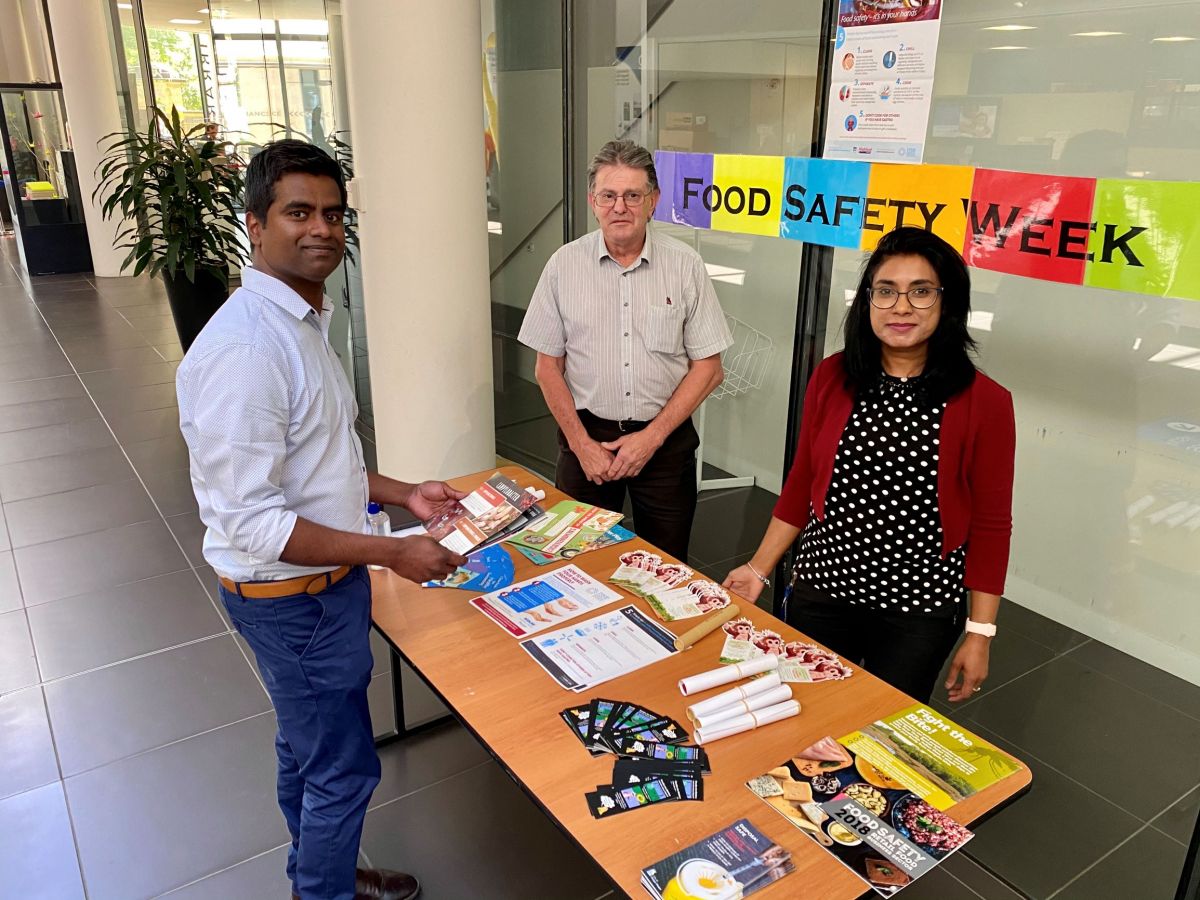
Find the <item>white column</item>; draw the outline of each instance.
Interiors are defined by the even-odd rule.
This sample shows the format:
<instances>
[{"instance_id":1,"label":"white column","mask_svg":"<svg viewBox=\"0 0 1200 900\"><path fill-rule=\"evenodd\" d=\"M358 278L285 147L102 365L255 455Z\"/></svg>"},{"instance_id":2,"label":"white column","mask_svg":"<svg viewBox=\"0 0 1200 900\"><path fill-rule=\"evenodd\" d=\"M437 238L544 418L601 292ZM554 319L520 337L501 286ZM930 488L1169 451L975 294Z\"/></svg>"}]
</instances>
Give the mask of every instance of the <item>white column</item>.
<instances>
[{"instance_id":1,"label":"white column","mask_svg":"<svg viewBox=\"0 0 1200 900\"><path fill-rule=\"evenodd\" d=\"M102 221L99 205L91 203L91 194L96 184L94 171L101 157L97 142L106 135L122 128L107 23L100 0L48 0L51 26L78 175L94 271L98 276L113 277L120 274L120 263L125 254L114 249L113 244L117 223Z\"/></svg>"},{"instance_id":2,"label":"white column","mask_svg":"<svg viewBox=\"0 0 1200 900\"><path fill-rule=\"evenodd\" d=\"M344 5L344 32L358 205L361 213L362 262L371 382L381 472L405 480L462 475L495 464L489 281L482 128L483 114L479 0L348 0Z\"/></svg>"}]
</instances>

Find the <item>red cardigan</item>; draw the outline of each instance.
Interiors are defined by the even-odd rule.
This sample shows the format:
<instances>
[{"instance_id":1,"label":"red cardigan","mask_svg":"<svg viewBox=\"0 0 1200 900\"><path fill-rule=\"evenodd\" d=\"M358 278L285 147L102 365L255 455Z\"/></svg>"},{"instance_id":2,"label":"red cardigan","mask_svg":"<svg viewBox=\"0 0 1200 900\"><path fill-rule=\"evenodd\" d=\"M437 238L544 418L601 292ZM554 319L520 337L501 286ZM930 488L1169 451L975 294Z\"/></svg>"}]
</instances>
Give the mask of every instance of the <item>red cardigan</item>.
<instances>
[{"instance_id":1,"label":"red cardigan","mask_svg":"<svg viewBox=\"0 0 1200 900\"><path fill-rule=\"evenodd\" d=\"M942 557L966 543L965 583L968 589L999 595L1003 593L1012 527L1011 510L1015 447L1015 421L1011 393L980 372L970 387L951 398L946 405L940 430L937 487L939 512L943 534ZM853 409L854 396L846 386L841 352L824 359L815 371L806 392L796 455L773 516L803 530L808 523L810 504L818 520L824 517L824 500L831 481L837 447Z\"/></svg>"}]
</instances>

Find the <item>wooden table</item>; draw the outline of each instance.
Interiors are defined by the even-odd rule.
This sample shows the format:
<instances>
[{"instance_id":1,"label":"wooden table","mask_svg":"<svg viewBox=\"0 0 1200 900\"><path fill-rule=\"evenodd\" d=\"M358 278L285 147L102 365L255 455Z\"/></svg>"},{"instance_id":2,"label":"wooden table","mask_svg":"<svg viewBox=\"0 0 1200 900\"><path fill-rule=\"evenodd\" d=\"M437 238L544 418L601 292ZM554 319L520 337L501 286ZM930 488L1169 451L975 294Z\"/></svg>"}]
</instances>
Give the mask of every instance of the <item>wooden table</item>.
<instances>
[{"instance_id":1,"label":"wooden table","mask_svg":"<svg viewBox=\"0 0 1200 900\"><path fill-rule=\"evenodd\" d=\"M561 689L521 648L518 641L469 604L472 594L456 589L423 589L387 570L373 573L373 617L376 628L551 819L630 896L646 896L640 884L640 869L745 817L768 836L791 851L796 868L779 896L811 896L829 900L860 897L865 884L822 848L751 793L743 783L782 762L824 735L839 737L916 701L859 668L846 681L792 685L803 712L797 717L707 745L713 773L705 778L705 801L659 804L612 819L594 820L585 806L584 793L611 781L613 757L592 759L559 718L558 711L598 696L634 702L686 723L685 707L697 698L684 698L676 687L679 678L717 667L720 631L691 649L578 695ZM1032 776L1027 768L955 805L950 813L965 824L976 820L1028 789ZM618 555L647 543L635 540L578 556L573 563L603 582L619 564ZM567 496L516 466L498 469L524 487L532 484L546 491L546 509ZM745 600L741 613L793 640L805 636ZM527 579L541 569L511 550L516 562L516 581ZM495 469L451 481L459 489L473 490ZM658 622L644 600L622 592L626 604L632 602ZM695 619L666 624L677 634L696 624Z\"/></svg>"}]
</instances>

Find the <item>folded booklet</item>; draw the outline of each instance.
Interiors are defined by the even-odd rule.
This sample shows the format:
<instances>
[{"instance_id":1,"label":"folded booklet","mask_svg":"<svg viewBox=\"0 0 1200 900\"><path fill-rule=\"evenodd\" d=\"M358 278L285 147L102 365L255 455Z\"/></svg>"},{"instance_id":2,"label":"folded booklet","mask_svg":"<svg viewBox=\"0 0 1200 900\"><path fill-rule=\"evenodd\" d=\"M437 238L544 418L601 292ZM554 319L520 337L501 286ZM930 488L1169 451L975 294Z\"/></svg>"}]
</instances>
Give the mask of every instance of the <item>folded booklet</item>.
<instances>
[{"instance_id":1,"label":"folded booklet","mask_svg":"<svg viewBox=\"0 0 1200 900\"><path fill-rule=\"evenodd\" d=\"M511 479L497 473L447 511L432 518L423 523L427 533L444 546L457 553L466 554L518 518L522 511L535 503L536 497L531 493L523 490Z\"/></svg>"}]
</instances>

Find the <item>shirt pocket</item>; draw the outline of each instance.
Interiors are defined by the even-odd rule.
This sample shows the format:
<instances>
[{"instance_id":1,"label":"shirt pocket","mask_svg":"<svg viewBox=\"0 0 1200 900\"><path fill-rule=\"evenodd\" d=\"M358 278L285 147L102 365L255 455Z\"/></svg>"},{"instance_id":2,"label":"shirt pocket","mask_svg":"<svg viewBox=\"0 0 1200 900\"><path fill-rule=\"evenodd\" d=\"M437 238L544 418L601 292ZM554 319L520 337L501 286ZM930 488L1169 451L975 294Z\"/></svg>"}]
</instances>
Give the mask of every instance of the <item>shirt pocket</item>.
<instances>
[{"instance_id":1,"label":"shirt pocket","mask_svg":"<svg viewBox=\"0 0 1200 900\"><path fill-rule=\"evenodd\" d=\"M644 343L649 351L677 356L684 352L683 340L684 320L683 312L667 308L654 308L648 311L644 321Z\"/></svg>"}]
</instances>

